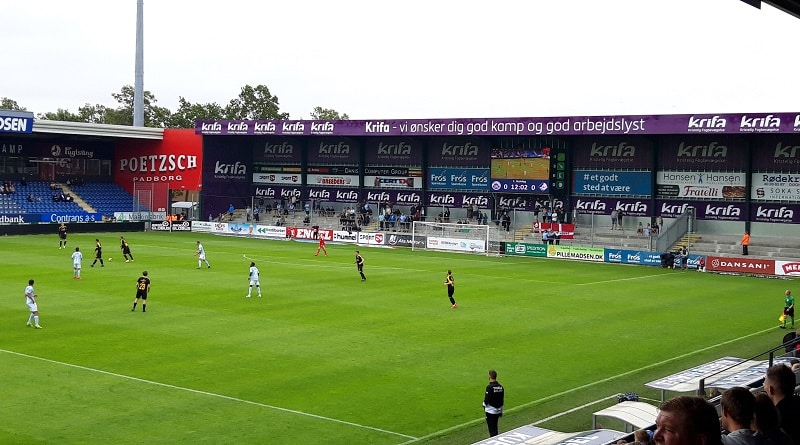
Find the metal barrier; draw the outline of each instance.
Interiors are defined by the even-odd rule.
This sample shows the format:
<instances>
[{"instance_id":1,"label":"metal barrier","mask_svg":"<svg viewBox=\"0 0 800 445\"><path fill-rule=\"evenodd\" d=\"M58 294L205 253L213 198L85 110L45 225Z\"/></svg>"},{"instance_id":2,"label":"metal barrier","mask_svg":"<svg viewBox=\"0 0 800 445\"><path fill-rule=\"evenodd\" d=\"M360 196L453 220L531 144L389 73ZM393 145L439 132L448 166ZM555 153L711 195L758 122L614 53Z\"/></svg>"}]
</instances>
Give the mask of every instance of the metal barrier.
<instances>
[{"instance_id":1,"label":"metal barrier","mask_svg":"<svg viewBox=\"0 0 800 445\"><path fill-rule=\"evenodd\" d=\"M694 219L695 211L694 207L687 207L686 211L682 214L671 224L667 227L660 228L660 231L655 241L655 251L661 252L665 252L685 235L691 232L694 224Z\"/></svg>"}]
</instances>

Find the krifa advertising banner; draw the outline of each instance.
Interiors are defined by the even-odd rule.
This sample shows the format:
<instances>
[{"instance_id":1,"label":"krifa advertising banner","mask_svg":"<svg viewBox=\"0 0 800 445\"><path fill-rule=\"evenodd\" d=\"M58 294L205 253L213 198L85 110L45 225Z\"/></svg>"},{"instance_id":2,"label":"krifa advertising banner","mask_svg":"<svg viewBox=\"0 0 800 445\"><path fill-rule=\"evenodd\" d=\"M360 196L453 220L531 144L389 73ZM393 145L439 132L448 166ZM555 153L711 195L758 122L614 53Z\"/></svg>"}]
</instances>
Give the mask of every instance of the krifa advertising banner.
<instances>
[{"instance_id":1,"label":"krifa advertising banner","mask_svg":"<svg viewBox=\"0 0 800 445\"><path fill-rule=\"evenodd\" d=\"M800 174L796 173L753 173L751 177L751 199L759 201L781 201L800 202Z\"/></svg>"},{"instance_id":2,"label":"krifa advertising banner","mask_svg":"<svg viewBox=\"0 0 800 445\"><path fill-rule=\"evenodd\" d=\"M494 195L495 203L497 208L502 209L526 211L533 211L538 203L541 208L541 203L537 201L536 196L521 194L516 194L514 195Z\"/></svg>"},{"instance_id":3,"label":"krifa advertising banner","mask_svg":"<svg viewBox=\"0 0 800 445\"><path fill-rule=\"evenodd\" d=\"M360 202L360 192L356 189L342 189L330 187L308 187L308 199L326 202L351 203L356 203Z\"/></svg>"},{"instance_id":4,"label":"krifa advertising banner","mask_svg":"<svg viewBox=\"0 0 800 445\"><path fill-rule=\"evenodd\" d=\"M303 187L297 186L265 186L257 185L252 187L250 196L271 200L282 200L280 199L290 200L293 196L300 200L303 195ZM295 210L300 210L299 208Z\"/></svg>"},{"instance_id":5,"label":"krifa advertising banner","mask_svg":"<svg viewBox=\"0 0 800 445\"><path fill-rule=\"evenodd\" d=\"M308 141L308 161L309 165L358 165L360 162L360 147L359 142L351 138L343 138L313 138Z\"/></svg>"},{"instance_id":6,"label":"krifa advertising banner","mask_svg":"<svg viewBox=\"0 0 800 445\"><path fill-rule=\"evenodd\" d=\"M742 172L686 171L658 171L656 175L657 191L657 197L665 199L678 198L728 200L744 199L746 195L746 174Z\"/></svg>"},{"instance_id":7,"label":"krifa advertising banner","mask_svg":"<svg viewBox=\"0 0 800 445\"><path fill-rule=\"evenodd\" d=\"M276 165L299 165L302 161L302 153L304 145L303 139L295 138L281 138L262 137L252 139L252 158L254 163L264 163Z\"/></svg>"},{"instance_id":8,"label":"krifa advertising banner","mask_svg":"<svg viewBox=\"0 0 800 445\"><path fill-rule=\"evenodd\" d=\"M423 147L422 143L419 139L407 138L368 138L365 143L365 165L390 166L398 165L405 166L421 166L423 162Z\"/></svg>"},{"instance_id":9,"label":"krifa advertising banner","mask_svg":"<svg viewBox=\"0 0 800 445\"><path fill-rule=\"evenodd\" d=\"M216 215L227 211L231 204L240 208L245 206L249 201L250 188L252 167L250 157L252 153L250 141L233 138L211 137L205 137L203 144L203 163L202 184L204 213L210 213Z\"/></svg>"},{"instance_id":10,"label":"krifa advertising banner","mask_svg":"<svg viewBox=\"0 0 800 445\"><path fill-rule=\"evenodd\" d=\"M195 121L195 132L206 135L235 135L258 134L367 136L441 136L486 135L527 136L540 135L597 135L722 134L744 134L758 132L794 133L800 130L800 113L770 113L740 114L726 113L720 114L641 115L495 118L371 120L310 121L296 120L250 121L215 120Z\"/></svg>"},{"instance_id":11,"label":"krifa advertising banner","mask_svg":"<svg viewBox=\"0 0 800 445\"><path fill-rule=\"evenodd\" d=\"M386 202L404 206L420 205L424 202L423 197L423 191L384 190L365 190L365 201L371 203L386 203Z\"/></svg>"},{"instance_id":12,"label":"krifa advertising banner","mask_svg":"<svg viewBox=\"0 0 800 445\"><path fill-rule=\"evenodd\" d=\"M735 203L716 202L674 201L657 201L656 214L668 218L672 218L677 217L687 211L690 206L695 208L697 219L706 220L729 221L746 221L748 217L748 208L746 204L741 202Z\"/></svg>"},{"instance_id":13,"label":"krifa advertising banner","mask_svg":"<svg viewBox=\"0 0 800 445\"><path fill-rule=\"evenodd\" d=\"M427 188L432 190L441 189L455 190L478 191L488 190L489 186L489 176L490 172L488 168L454 168L428 168L428 184Z\"/></svg>"},{"instance_id":14,"label":"krifa advertising banner","mask_svg":"<svg viewBox=\"0 0 800 445\"><path fill-rule=\"evenodd\" d=\"M427 206L443 207L462 208L471 207L476 204L480 209L485 209L489 208L490 197L488 193L482 194L475 194L452 192L439 192L431 191L427 193Z\"/></svg>"},{"instance_id":15,"label":"krifa advertising banner","mask_svg":"<svg viewBox=\"0 0 800 445\"><path fill-rule=\"evenodd\" d=\"M434 167L447 166L476 167L489 168L490 164L490 146L486 141L480 138L468 137L450 137L446 138L431 138L428 147L428 161L430 166Z\"/></svg>"},{"instance_id":16,"label":"krifa advertising banner","mask_svg":"<svg viewBox=\"0 0 800 445\"><path fill-rule=\"evenodd\" d=\"M778 172L795 172L800 171L800 126L798 126L797 133L789 135L757 135L753 144L753 155L752 169L755 171Z\"/></svg>"},{"instance_id":17,"label":"krifa advertising banner","mask_svg":"<svg viewBox=\"0 0 800 445\"><path fill-rule=\"evenodd\" d=\"M648 170L652 169L654 152L652 141L646 138L633 136L623 137L615 136L599 137L577 137L573 144L573 154L572 163L574 168L609 170L616 169L629 169Z\"/></svg>"},{"instance_id":18,"label":"krifa advertising banner","mask_svg":"<svg viewBox=\"0 0 800 445\"><path fill-rule=\"evenodd\" d=\"M574 170L572 183L573 187L573 194L578 195L605 195L642 196L649 197L652 193L652 174L648 171L612 171L590 170Z\"/></svg>"},{"instance_id":19,"label":"krifa advertising banner","mask_svg":"<svg viewBox=\"0 0 800 445\"><path fill-rule=\"evenodd\" d=\"M602 198L586 198L581 197L573 199L573 209L580 214L593 214L610 215L613 210L622 211L624 216L630 216L643 217L654 216L652 207L649 200L624 199Z\"/></svg>"},{"instance_id":20,"label":"krifa advertising banner","mask_svg":"<svg viewBox=\"0 0 800 445\"><path fill-rule=\"evenodd\" d=\"M659 167L664 170L743 170L749 161L749 152L745 140L738 136L723 136L664 135L658 138Z\"/></svg>"},{"instance_id":21,"label":"krifa advertising banner","mask_svg":"<svg viewBox=\"0 0 800 445\"><path fill-rule=\"evenodd\" d=\"M750 211L751 221L758 222L789 224L800 224L800 205L783 204L773 203L751 203Z\"/></svg>"}]
</instances>

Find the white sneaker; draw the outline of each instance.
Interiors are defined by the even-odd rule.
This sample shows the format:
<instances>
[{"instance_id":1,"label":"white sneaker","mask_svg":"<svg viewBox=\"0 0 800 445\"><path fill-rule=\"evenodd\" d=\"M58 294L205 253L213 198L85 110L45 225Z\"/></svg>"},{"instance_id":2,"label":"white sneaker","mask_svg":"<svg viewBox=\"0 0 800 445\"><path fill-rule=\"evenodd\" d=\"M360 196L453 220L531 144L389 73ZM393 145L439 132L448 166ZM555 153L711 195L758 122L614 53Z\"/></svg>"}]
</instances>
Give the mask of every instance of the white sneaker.
<instances>
[{"instance_id":1,"label":"white sneaker","mask_svg":"<svg viewBox=\"0 0 800 445\"><path fill-rule=\"evenodd\" d=\"M247 295L244 297L248 298L251 298L251 295Z\"/></svg>"}]
</instances>

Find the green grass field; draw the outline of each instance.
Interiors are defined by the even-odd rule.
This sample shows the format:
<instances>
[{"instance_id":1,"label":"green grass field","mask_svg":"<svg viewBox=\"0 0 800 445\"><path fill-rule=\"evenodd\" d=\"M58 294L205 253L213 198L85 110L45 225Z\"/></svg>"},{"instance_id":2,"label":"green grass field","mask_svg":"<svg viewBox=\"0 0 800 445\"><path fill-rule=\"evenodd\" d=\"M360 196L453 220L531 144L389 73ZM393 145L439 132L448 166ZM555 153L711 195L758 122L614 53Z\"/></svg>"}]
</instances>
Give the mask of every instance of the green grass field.
<instances>
[{"instance_id":1,"label":"green grass field","mask_svg":"<svg viewBox=\"0 0 800 445\"><path fill-rule=\"evenodd\" d=\"M500 421L501 432L548 418L580 405L628 391L655 398L643 383L725 355L749 357L778 344L784 331L775 328L788 281L726 276L654 268L523 258L505 258L362 247L368 280L362 284L353 263L355 246L328 244L329 257L313 257L316 244L191 234L150 232L127 234L136 262L123 263L115 234L102 234L107 267L90 268L95 234L72 234L67 250L57 250L57 236L0 237L0 412L0 444L237 444L241 443L336 444L464 444L487 437L481 405L487 370L496 369L506 389L506 414ZM591 427L591 413L611 404L607 401L543 422L540 427L577 432ZM25 284L35 278L43 330L26 328ZM146 268L153 282L147 313L131 312L135 281ZM251 257L261 269L264 297L246 299L249 261ZM83 280L73 280L70 254L77 244L85 254ZM451 309L443 283L446 269L454 269L458 309ZM195 242L203 241L213 268L196 269Z\"/></svg>"}]
</instances>

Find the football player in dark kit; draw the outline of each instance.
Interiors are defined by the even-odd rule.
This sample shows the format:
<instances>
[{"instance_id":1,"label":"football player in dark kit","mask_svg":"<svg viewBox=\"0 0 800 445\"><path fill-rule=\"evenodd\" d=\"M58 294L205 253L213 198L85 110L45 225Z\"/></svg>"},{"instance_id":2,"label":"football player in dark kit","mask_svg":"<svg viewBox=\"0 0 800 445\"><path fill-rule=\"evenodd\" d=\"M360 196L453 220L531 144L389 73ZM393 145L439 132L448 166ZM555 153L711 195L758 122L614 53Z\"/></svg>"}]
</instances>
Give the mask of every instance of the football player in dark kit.
<instances>
[{"instance_id":1,"label":"football player in dark kit","mask_svg":"<svg viewBox=\"0 0 800 445\"><path fill-rule=\"evenodd\" d=\"M131 311L135 311L136 306L139 300L142 299L142 312L146 312L146 307L147 299L151 284L147 271L143 271L141 276L138 279L136 283L136 296Z\"/></svg>"},{"instance_id":2,"label":"football player in dark kit","mask_svg":"<svg viewBox=\"0 0 800 445\"><path fill-rule=\"evenodd\" d=\"M99 260L102 268L104 266L102 250L102 246L99 240L100 239L96 239L95 256L95 258L90 266L90 267L94 267L95 263Z\"/></svg>"},{"instance_id":3,"label":"football player in dark kit","mask_svg":"<svg viewBox=\"0 0 800 445\"><path fill-rule=\"evenodd\" d=\"M58 228L59 244L59 249L61 249L66 248L67 242L67 229L64 223L61 223Z\"/></svg>"},{"instance_id":4,"label":"football player in dark kit","mask_svg":"<svg viewBox=\"0 0 800 445\"><path fill-rule=\"evenodd\" d=\"M127 241L121 236L120 238L121 242L120 248L121 248L123 256L125 260L125 262L129 262L134 260L133 256L131 252L130 247Z\"/></svg>"},{"instance_id":5,"label":"football player in dark kit","mask_svg":"<svg viewBox=\"0 0 800 445\"><path fill-rule=\"evenodd\" d=\"M363 272L364 259L363 258L360 253L361 252L357 250L356 252L355 261L359 273L361 277L361 282L366 281L366 278Z\"/></svg>"},{"instance_id":6,"label":"football player in dark kit","mask_svg":"<svg viewBox=\"0 0 800 445\"><path fill-rule=\"evenodd\" d=\"M489 376L489 384L486 386L483 405L490 436L494 436L498 435L498 419L503 415L504 395L504 388L497 380L497 372L491 369L488 374Z\"/></svg>"},{"instance_id":7,"label":"football player in dark kit","mask_svg":"<svg viewBox=\"0 0 800 445\"><path fill-rule=\"evenodd\" d=\"M447 270L447 273L444 284L447 286L448 296L451 304L451 308L455 309L457 306L456 302L453 296L455 288L454 285L454 279L451 270Z\"/></svg>"}]
</instances>

